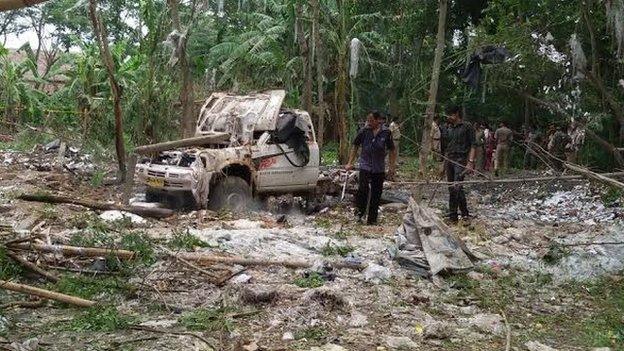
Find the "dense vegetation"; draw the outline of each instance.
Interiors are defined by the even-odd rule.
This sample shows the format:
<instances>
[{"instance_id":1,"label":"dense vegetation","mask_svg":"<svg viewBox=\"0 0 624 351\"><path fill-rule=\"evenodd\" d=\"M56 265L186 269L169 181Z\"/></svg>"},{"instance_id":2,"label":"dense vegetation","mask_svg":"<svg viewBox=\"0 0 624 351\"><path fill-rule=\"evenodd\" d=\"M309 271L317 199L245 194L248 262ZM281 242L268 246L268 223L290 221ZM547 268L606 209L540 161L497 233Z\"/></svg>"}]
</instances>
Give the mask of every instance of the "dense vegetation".
<instances>
[{"instance_id":1,"label":"dense vegetation","mask_svg":"<svg viewBox=\"0 0 624 351\"><path fill-rule=\"evenodd\" d=\"M309 109L313 114L323 142L345 140L368 109L381 109L402 123L404 152L416 152L427 100L435 46L438 1L429 0L365 1L341 0L264 0L210 1L146 0L134 1L106 0L97 2L97 13L114 65L114 74L120 91L125 151L135 145L176 137L183 133L184 115L195 116L202 100L213 90L249 91L276 88L287 89L287 105ZM588 141L581 160L590 165L605 169L615 167L624 138L624 6L623 0L497 0L450 1L446 29L446 46L442 62L437 110L448 103L464 104L469 120L506 121L519 132L523 124L533 123L545 130L551 123L567 123L572 118L588 126ZM47 44L15 50L0 48L0 101L2 130L21 131L28 125L91 144L112 148L115 135L113 93L87 1L52 0L36 7L0 13L0 34L33 32ZM481 81L476 91L461 81L457 73L475 50L486 45L506 46L513 58L502 64L484 66Z\"/></svg>"}]
</instances>

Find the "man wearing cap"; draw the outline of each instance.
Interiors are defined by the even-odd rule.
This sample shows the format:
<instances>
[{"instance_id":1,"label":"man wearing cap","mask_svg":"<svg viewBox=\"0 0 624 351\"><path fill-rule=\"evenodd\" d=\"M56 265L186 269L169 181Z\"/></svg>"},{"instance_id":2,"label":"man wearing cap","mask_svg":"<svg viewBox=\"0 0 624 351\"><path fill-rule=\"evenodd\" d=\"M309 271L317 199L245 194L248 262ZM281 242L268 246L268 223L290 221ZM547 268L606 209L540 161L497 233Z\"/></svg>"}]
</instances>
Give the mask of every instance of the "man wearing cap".
<instances>
[{"instance_id":1,"label":"man wearing cap","mask_svg":"<svg viewBox=\"0 0 624 351\"><path fill-rule=\"evenodd\" d=\"M371 111L367 116L367 122L365 127L359 131L353 142L349 159L346 169L351 170L361 148L361 152L359 158L359 185L356 197L356 214L360 222L366 216L368 225L372 225L377 223L379 205L383 188L383 183L386 176L385 169L385 160L386 152L390 151L388 174L388 178L393 179L396 169L397 152L393 140L391 131L384 126L385 117L378 111Z\"/></svg>"}]
</instances>

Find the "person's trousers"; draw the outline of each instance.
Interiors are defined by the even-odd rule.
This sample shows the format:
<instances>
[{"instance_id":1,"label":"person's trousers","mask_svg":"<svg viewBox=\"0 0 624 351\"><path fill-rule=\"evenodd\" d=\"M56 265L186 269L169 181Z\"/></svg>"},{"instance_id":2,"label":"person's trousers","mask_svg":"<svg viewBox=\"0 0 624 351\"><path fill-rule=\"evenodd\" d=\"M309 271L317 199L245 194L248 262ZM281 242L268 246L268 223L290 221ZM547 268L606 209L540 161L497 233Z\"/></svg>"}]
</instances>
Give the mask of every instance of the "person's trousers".
<instances>
[{"instance_id":1,"label":"person's trousers","mask_svg":"<svg viewBox=\"0 0 624 351\"><path fill-rule=\"evenodd\" d=\"M531 149L530 150L530 146L527 146L524 157L524 168L527 169L535 169L537 165L537 157L535 153L536 152Z\"/></svg>"},{"instance_id":2,"label":"person's trousers","mask_svg":"<svg viewBox=\"0 0 624 351\"><path fill-rule=\"evenodd\" d=\"M357 216L361 218L367 215L367 224L376 224L378 217L378 212L383 188L383 184L385 177L385 173L372 173L364 170L360 170L359 175L359 185L356 197Z\"/></svg>"},{"instance_id":3,"label":"person's trousers","mask_svg":"<svg viewBox=\"0 0 624 351\"><path fill-rule=\"evenodd\" d=\"M502 144L498 144L496 151L497 163L497 165L495 169L500 169L504 171L508 168L509 151L509 147L507 144L501 143Z\"/></svg>"},{"instance_id":4,"label":"person's trousers","mask_svg":"<svg viewBox=\"0 0 624 351\"><path fill-rule=\"evenodd\" d=\"M482 171L485 169L485 151L483 145L479 145L475 147L476 154L475 155L475 166L477 170Z\"/></svg>"},{"instance_id":5,"label":"person's trousers","mask_svg":"<svg viewBox=\"0 0 624 351\"><path fill-rule=\"evenodd\" d=\"M462 184L454 184L449 186L449 217L451 221L458 221L458 209L463 217L468 217L469 215L465 193ZM446 166L447 182L459 182L464 180L466 159L459 158L453 158L453 162L447 161Z\"/></svg>"}]
</instances>

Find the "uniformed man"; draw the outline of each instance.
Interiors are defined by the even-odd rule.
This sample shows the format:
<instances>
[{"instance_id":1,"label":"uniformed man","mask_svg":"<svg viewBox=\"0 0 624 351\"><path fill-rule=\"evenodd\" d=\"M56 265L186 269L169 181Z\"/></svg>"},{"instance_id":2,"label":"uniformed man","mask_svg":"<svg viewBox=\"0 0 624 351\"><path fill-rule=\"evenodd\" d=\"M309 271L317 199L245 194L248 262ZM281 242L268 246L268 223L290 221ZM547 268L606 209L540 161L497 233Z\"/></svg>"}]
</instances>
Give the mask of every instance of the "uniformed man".
<instances>
[{"instance_id":1,"label":"uniformed man","mask_svg":"<svg viewBox=\"0 0 624 351\"><path fill-rule=\"evenodd\" d=\"M552 136L550 141L548 145L548 150L556 159L553 160L555 168L561 172L564 168L563 163L566 159L566 145L572 142L571 137L566 133L566 129L564 126L560 126L557 130Z\"/></svg>"},{"instance_id":2,"label":"uniformed man","mask_svg":"<svg viewBox=\"0 0 624 351\"><path fill-rule=\"evenodd\" d=\"M476 151L475 146L475 131L470 123L463 121L462 112L460 106L450 106L446 111L447 117L449 124L443 134L446 160L445 167L448 182L459 182L463 181L466 174L474 170L475 156ZM464 219L469 219L469 213L464 190L462 184L454 184L449 186L449 220L454 223L458 222L458 209Z\"/></svg>"},{"instance_id":3,"label":"uniformed man","mask_svg":"<svg viewBox=\"0 0 624 351\"><path fill-rule=\"evenodd\" d=\"M379 111L371 111L367 117L367 123L365 127L359 131L353 142L352 148L346 169L351 170L360 149L362 150L359 158L359 184L358 191L356 195L356 214L361 222L366 215L368 225L376 224L378 219L378 212L385 176L385 160L386 152L390 151L388 174L388 178L393 179L396 169L396 165L397 153L390 130L383 125L385 118Z\"/></svg>"},{"instance_id":4,"label":"uniformed man","mask_svg":"<svg viewBox=\"0 0 624 351\"><path fill-rule=\"evenodd\" d=\"M499 127L495 133L495 137L497 145L496 150L496 155L497 161L495 167L495 174L499 175L500 171L505 172L508 167L510 146L513 139L513 132L507 126L506 122L501 122Z\"/></svg>"}]
</instances>

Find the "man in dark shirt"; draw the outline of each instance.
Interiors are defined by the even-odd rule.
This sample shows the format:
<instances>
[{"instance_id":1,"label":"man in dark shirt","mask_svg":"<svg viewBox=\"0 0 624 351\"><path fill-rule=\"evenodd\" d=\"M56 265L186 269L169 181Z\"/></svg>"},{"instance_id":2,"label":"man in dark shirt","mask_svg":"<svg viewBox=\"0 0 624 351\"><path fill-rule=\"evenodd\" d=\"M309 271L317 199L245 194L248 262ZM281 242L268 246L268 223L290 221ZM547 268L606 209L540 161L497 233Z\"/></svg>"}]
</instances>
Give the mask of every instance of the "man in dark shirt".
<instances>
[{"instance_id":1,"label":"man in dark shirt","mask_svg":"<svg viewBox=\"0 0 624 351\"><path fill-rule=\"evenodd\" d=\"M462 112L460 106L450 106L446 112L449 123L448 127L443 135L445 139L446 171L448 182L460 182L464 180L465 173L473 172L476 152L475 143L475 132L471 124L463 121ZM455 224L458 220L458 208L461 212L462 217L467 219L469 214L464 190L462 184L454 184L449 186L449 219Z\"/></svg>"},{"instance_id":2,"label":"man in dark shirt","mask_svg":"<svg viewBox=\"0 0 624 351\"><path fill-rule=\"evenodd\" d=\"M371 111L367 117L367 123L365 127L359 131L353 142L353 146L346 169L349 170L353 169L353 164L358 154L358 151L361 147L361 153L359 159L359 186L356 198L356 213L360 221L367 214L367 224L372 225L377 223L379 205L383 188L383 182L385 178L385 161L386 151L390 150L388 172L388 176L391 180L395 173L397 155L391 132L383 125L384 121L384 116L377 111Z\"/></svg>"}]
</instances>

